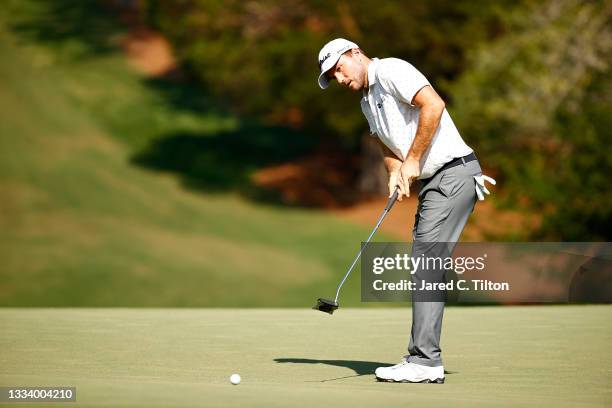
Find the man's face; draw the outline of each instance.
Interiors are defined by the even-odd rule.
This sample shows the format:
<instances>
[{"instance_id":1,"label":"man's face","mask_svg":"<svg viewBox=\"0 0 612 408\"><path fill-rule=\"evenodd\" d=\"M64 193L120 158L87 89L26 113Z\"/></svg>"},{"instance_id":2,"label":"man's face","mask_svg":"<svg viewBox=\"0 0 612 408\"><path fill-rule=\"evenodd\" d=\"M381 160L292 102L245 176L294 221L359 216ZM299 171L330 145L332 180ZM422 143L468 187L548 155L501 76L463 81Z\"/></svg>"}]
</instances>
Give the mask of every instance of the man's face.
<instances>
[{"instance_id":1,"label":"man's face","mask_svg":"<svg viewBox=\"0 0 612 408\"><path fill-rule=\"evenodd\" d=\"M342 55L334 67L331 68L326 74L330 80L335 79L339 84L347 87L355 91L363 89L365 85L365 68L360 59L361 54L357 51L353 50Z\"/></svg>"}]
</instances>

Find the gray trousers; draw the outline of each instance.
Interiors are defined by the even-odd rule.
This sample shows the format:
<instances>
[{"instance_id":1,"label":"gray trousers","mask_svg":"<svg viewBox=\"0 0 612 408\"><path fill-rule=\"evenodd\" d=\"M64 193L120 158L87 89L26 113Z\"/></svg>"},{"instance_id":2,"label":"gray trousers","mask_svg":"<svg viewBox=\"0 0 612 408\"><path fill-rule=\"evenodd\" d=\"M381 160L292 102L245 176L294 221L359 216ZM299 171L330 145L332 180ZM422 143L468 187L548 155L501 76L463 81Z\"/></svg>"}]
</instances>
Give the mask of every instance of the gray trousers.
<instances>
[{"instance_id":1,"label":"gray trousers","mask_svg":"<svg viewBox=\"0 0 612 408\"><path fill-rule=\"evenodd\" d=\"M427 256L450 256L477 201L474 176L480 175L482 171L478 161L474 160L439 172L430 179L425 180L422 184L413 232L413 257L423 254ZM440 340L445 301L420 301L413 296L412 309L412 326L407 358L409 362L432 367L442 366ZM427 277L418 270L411 278L420 286L419 280L431 277L432 271L427 271ZM444 280L442 275L429 280Z\"/></svg>"}]
</instances>

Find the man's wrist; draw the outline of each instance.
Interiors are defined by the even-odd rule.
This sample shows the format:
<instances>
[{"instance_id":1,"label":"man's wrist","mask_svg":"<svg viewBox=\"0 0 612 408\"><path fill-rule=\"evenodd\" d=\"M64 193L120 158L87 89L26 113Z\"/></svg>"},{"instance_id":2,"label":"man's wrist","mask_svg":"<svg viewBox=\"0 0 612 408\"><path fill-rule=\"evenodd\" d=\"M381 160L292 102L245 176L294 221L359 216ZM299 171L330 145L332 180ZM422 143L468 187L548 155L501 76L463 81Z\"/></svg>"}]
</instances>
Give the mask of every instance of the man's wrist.
<instances>
[{"instance_id":1,"label":"man's wrist","mask_svg":"<svg viewBox=\"0 0 612 408\"><path fill-rule=\"evenodd\" d=\"M386 157L384 161L386 169L387 169L388 173L391 173L400 169L402 164L402 161L398 159L390 157Z\"/></svg>"},{"instance_id":2,"label":"man's wrist","mask_svg":"<svg viewBox=\"0 0 612 408\"><path fill-rule=\"evenodd\" d=\"M420 155L418 155L412 152L409 152L406 158L406 161L410 161L419 162L420 164L420 159L421 159Z\"/></svg>"},{"instance_id":3,"label":"man's wrist","mask_svg":"<svg viewBox=\"0 0 612 408\"><path fill-rule=\"evenodd\" d=\"M387 166L387 170L388 174L393 174L391 173L399 172L401 168L402 163L401 162L399 163Z\"/></svg>"}]
</instances>

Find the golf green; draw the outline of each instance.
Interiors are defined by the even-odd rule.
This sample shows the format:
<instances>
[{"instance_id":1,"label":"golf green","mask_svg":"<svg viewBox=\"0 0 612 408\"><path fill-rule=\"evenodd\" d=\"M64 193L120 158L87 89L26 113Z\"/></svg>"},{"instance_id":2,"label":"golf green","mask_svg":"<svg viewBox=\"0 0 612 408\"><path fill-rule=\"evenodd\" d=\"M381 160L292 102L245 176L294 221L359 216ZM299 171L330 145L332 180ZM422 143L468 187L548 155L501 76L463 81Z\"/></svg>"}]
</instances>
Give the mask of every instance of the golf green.
<instances>
[{"instance_id":1,"label":"golf green","mask_svg":"<svg viewBox=\"0 0 612 408\"><path fill-rule=\"evenodd\" d=\"M447 373L445 385L377 383L372 373L377 366L395 364L405 352L411 321L409 309L340 309L332 316L311 310L286 309L0 309L0 386L76 386L78 403L47 403L51 406L199 406L394 406L424 404L419 406L610 406L612 402L612 355L609 348L612 343L612 306L509 306L505 307L451 307L446 310L442 342ZM242 383L234 387L228 379L233 372L242 375Z\"/></svg>"}]
</instances>

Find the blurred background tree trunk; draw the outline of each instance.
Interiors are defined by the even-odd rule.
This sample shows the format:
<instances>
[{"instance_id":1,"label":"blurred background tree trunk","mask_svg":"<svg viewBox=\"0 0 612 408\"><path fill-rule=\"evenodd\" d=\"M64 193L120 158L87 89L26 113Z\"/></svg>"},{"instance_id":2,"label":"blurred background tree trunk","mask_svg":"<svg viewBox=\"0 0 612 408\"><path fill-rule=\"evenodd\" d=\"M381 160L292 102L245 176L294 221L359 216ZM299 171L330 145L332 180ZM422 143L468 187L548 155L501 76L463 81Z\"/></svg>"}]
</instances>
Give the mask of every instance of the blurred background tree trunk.
<instances>
[{"instance_id":1,"label":"blurred background tree trunk","mask_svg":"<svg viewBox=\"0 0 612 408\"><path fill-rule=\"evenodd\" d=\"M366 194L381 195L387 194L388 190L387 183L387 173L383 161L383 155L376 139L366 132L361 139L361 165L358 183L358 187L361 192Z\"/></svg>"}]
</instances>

